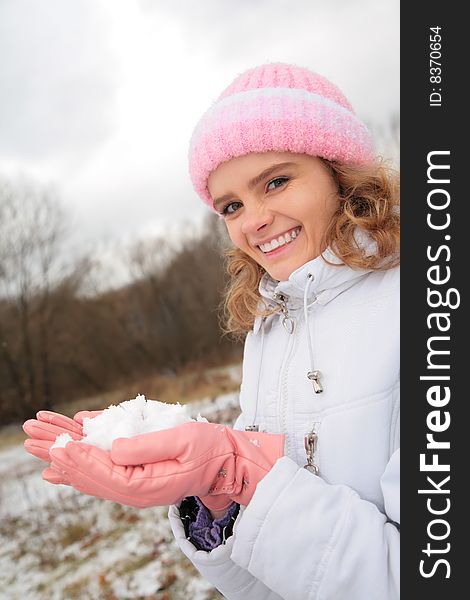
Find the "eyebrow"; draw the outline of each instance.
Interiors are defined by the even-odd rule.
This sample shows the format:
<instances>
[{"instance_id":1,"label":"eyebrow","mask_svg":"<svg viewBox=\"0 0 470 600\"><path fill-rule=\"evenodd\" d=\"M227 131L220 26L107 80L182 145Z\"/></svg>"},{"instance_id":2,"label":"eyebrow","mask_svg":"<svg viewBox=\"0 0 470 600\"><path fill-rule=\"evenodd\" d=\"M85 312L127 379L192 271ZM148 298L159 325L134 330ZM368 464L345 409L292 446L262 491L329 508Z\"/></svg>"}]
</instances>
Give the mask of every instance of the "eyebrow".
<instances>
[{"instance_id":1,"label":"eyebrow","mask_svg":"<svg viewBox=\"0 0 470 600\"><path fill-rule=\"evenodd\" d=\"M252 190L262 182L278 170L286 168L298 166L293 162L283 162L281 163L277 163L270 166L254 177L248 182L248 188ZM229 192L220 197L213 201L213 205L216 210L217 206L224 203L229 200L231 200L234 198L235 194Z\"/></svg>"}]
</instances>

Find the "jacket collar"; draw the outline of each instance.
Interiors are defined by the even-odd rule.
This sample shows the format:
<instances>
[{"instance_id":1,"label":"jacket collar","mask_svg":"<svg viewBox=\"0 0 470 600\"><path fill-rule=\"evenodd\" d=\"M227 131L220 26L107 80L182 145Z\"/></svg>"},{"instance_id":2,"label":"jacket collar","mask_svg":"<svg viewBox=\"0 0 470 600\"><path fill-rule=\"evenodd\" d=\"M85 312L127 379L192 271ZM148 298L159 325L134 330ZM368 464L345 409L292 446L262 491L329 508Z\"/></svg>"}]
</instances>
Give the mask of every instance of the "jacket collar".
<instances>
[{"instance_id":1,"label":"jacket collar","mask_svg":"<svg viewBox=\"0 0 470 600\"><path fill-rule=\"evenodd\" d=\"M373 269L353 269L345 264L332 252L331 248L327 248L321 255L303 265L293 272L287 281L277 281L266 273L260 281L259 290L261 296L270 307L274 307L279 301L275 295L280 294L286 298L286 304L289 310L299 309L303 304L304 294L309 274L314 277L309 287L307 300L309 304L315 301L319 304L325 305L367 275ZM376 242L363 230L356 229L354 236L358 245L364 249L366 257L377 253ZM254 332L259 331L261 319L257 318L254 325ZM325 262L324 258L332 264Z\"/></svg>"}]
</instances>

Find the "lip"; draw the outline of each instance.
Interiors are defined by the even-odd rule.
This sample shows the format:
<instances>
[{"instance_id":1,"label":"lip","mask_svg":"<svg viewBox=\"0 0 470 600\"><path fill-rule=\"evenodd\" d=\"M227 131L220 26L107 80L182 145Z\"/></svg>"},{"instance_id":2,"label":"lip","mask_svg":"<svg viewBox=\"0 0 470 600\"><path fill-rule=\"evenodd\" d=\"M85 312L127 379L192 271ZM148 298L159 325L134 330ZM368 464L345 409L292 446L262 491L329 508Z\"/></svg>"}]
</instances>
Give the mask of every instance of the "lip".
<instances>
[{"instance_id":1,"label":"lip","mask_svg":"<svg viewBox=\"0 0 470 600\"><path fill-rule=\"evenodd\" d=\"M288 252L291 246L295 245L302 233L303 229L300 225L300 230L296 238L290 242L279 247L274 249L267 253L265 253L258 247L259 252L265 257L269 259L273 257L276 257L286 252ZM286 233L298 228L299 226L296 226L286 232ZM275 236L268 239L267 241L274 239L280 236ZM266 243L265 241L260 243Z\"/></svg>"}]
</instances>

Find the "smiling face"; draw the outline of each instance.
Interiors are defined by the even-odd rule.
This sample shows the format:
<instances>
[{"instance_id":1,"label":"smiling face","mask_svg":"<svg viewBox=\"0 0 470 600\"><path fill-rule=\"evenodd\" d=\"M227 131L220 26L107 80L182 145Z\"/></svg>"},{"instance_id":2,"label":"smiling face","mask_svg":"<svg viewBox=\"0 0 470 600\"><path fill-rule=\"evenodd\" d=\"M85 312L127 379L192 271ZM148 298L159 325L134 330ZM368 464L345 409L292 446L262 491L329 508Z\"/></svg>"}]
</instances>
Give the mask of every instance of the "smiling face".
<instances>
[{"instance_id":1,"label":"smiling face","mask_svg":"<svg viewBox=\"0 0 470 600\"><path fill-rule=\"evenodd\" d=\"M292 272L320 254L324 249L321 245L322 237L339 205L338 192L335 182L323 162L318 158L302 154L268 152L264 153L250 153L221 164L209 177L208 188L214 202L215 209L224 216L229 235L234 244L258 263L275 279L280 281L287 280Z\"/></svg>"}]
</instances>

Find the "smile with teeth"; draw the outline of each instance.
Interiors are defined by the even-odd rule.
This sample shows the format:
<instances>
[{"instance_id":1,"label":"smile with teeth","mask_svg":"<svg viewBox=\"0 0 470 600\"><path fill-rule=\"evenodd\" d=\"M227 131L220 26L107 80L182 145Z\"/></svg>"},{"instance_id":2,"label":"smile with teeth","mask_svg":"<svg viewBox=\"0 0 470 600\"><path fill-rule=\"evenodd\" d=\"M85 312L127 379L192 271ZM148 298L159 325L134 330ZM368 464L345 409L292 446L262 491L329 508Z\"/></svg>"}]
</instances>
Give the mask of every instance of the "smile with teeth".
<instances>
[{"instance_id":1,"label":"smile with teeth","mask_svg":"<svg viewBox=\"0 0 470 600\"><path fill-rule=\"evenodd\" d=\"M273 239L269 242L258 245L263 253L268 253L280 247L290 243L300 234L301 227L299 226Z\"/></svg>"}]
</instances>

